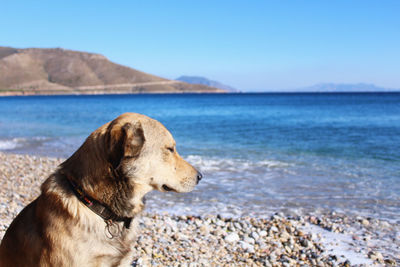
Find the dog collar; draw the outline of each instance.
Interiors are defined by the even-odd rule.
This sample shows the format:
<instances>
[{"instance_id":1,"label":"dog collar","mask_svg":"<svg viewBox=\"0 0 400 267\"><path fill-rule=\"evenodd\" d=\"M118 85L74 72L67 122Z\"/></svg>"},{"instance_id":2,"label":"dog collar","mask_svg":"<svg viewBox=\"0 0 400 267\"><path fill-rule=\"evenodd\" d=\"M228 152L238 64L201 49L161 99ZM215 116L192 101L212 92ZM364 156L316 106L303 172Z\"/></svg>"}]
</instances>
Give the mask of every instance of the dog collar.
<instances>
[{"instance_id":1,"label":"dog collar","mask_svg":"<svg viewBox=\"0 0 400 267\"><path fill-rule=\"evenodd\" d=\"M111 236L115 237L116 235L111 229L116 225L115 222L124 222L124 227L128 229L130 228L131 222L133 218L131 217L120 217L115 214L111 209L105 206L98 201L85 194L81 187L75 184L72 180L67 178L66 179L70 185L72 190L79 200L92 211L103 219L107 225L107 229Z\"/></svg>"}]
</instances>

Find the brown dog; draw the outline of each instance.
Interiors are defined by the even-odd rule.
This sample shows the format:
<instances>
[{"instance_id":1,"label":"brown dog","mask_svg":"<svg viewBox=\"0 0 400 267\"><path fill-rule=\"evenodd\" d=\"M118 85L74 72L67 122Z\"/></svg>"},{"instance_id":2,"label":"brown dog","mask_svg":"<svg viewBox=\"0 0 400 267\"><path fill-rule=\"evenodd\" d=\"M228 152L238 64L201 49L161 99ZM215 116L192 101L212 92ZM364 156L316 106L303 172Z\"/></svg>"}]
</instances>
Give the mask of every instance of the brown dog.
<instances>
[{"instance_id":1,"label":"brown dog","mask_svg":"<svg viewBox=\"0 0 400 267\"><path fill-rule=\"evenodd\" d=\"M154 188L160 191L190 192L202 177L198 171L178 155L172 135L161 123L143 115L131 113L126 113L104 125L92 133L78 150L68 159L42 184L40 196L21 211L7 230L0 247L0 267L19 266L129 266L132 259L131 249L135 234L135 219L144 207L142 200L143 196Z\"/></svg>"}]
</instances>

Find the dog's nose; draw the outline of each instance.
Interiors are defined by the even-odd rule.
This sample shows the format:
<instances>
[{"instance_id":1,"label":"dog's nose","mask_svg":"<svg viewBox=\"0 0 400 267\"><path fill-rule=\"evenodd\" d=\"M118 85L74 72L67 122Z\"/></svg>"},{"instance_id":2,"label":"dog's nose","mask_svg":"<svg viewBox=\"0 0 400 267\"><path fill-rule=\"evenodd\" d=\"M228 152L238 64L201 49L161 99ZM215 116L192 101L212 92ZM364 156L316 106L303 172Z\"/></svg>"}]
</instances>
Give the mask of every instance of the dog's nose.
<instances>
[{"instance_id":1,"label":"dog's nose","mask_svg":"<svg viewBox=\"0 0 400 267\"><path fill-rule=\"evenodd\" d=\"M197 174L197 185L203 177L203 176L199 171Z\"/></svg>"}]
</instances>

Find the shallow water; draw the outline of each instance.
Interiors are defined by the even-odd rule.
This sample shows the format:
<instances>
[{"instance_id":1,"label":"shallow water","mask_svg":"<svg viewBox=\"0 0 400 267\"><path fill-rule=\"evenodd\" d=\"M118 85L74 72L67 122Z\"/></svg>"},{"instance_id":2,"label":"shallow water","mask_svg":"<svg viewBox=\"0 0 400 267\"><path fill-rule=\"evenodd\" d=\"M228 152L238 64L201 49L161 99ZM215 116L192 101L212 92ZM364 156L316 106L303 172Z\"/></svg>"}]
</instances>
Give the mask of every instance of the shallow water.
<instances>
[{"instance_id":1,"label":"shallow water","mask_svg":"<svg viewBox=\"0 0 400 267\"><path fill-rule=\"evenodd\" d=\"M367 216L399 220L400 203L400 93L372 94L259 94L183 95L123 95L101 96L52 96L0 97L0 151L67 157L78 148L89 133L125 111L142 113L159 120L173 133L178 145L178 151L190 162L202 171L205 177L194 192L189 194L169 194L151 193L148 199L149 207L160 208L177 213L201 213L216 212L232 215L250 215L267 216L278 210L305 212L321 209L336 210L363 214Z\"/></svg>"}]
</instances>

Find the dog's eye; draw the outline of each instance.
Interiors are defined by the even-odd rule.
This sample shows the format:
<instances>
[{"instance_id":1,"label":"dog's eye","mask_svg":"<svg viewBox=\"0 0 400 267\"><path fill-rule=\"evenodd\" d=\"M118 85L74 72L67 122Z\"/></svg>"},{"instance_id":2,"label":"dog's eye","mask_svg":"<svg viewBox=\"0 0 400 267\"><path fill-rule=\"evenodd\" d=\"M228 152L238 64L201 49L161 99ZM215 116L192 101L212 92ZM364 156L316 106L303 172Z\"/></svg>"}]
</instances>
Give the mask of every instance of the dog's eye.
<instances>
[{"instance_id":1,"label":"dog's eye","mask_svg":"<svg viewBox=\"0 0 400 267\"><path fill-rule=\"evenodd\" d=\"M174 153L175 149L174 151L174 147L167 147L167 150L171 152L172 153Z\"/></svg>"}]
</instances>

